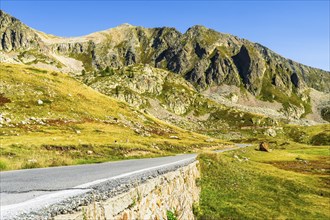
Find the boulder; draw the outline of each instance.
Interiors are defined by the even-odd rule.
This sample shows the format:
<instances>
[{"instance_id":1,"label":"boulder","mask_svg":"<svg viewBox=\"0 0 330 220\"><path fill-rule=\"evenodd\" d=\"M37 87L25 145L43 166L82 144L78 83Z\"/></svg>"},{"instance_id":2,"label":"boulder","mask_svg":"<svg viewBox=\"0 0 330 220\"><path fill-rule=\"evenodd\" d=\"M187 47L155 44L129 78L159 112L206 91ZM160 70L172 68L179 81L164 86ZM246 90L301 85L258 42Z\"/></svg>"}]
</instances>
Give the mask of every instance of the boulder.
<instances>
[{"instance_id":1,"label":"boulder","mask_svg":"<svg viewBox=\"0 0 330 220\"><path fill-rule=\"evenodd\" d=\"M259 151L261 151L270 152L271 150L269 148L269 144L266 142L261 142L259 145Z\"/></svg>"}]
</instances>

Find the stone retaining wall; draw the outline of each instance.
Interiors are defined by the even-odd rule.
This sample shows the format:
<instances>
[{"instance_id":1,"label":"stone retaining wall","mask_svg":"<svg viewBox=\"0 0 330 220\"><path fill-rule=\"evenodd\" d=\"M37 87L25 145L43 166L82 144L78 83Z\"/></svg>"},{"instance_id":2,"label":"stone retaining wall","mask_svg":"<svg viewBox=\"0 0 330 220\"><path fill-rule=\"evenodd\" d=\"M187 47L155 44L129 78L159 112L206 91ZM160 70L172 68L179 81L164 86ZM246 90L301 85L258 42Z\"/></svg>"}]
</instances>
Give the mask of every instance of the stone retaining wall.
<instances>
[{"instance_id":1,"label":"stone retaining wall","mask_svg":"<svg viewBox=\"0 0 330 220\"><path fill-rule=\"evenodd\" d=\"M188 165L177 169L177 170L169 172L148 180L141 184L136 183L136 186L131 188L128 192L125 192L109 199L102 201L94 202L88 206L80 207L78 212L72 214L60 215L53 218L56 220L72 219L76 220L95 219L107 219L111 220L116 219L128 220L135 219L167 219L168 215L173 214L179 219L194 219L192 208L193 204L198 201L200 190L196 184L196 182L200 176L198 165L198 160Z\"/></svg>"}]
</instances>

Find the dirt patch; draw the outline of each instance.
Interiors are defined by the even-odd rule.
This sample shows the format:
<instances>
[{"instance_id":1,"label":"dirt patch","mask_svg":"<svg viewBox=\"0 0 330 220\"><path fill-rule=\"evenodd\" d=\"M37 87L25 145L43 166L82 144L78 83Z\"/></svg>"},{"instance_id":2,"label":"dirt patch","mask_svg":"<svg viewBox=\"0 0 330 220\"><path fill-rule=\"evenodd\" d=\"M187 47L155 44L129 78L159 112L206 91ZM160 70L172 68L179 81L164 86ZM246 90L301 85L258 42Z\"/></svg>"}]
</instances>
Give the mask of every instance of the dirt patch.
<instances>
[{"instance_id":1,"label":"dirt patch","mask_svg":"<svg viewBox=\"0 0 330 220\"><path fill-rule=\"evenodd\" d=\"M10 99L4 96L4 94L0 93L0 106L4 106L6 103L10 103L12 101Z\"/></svg>"}]
</instances>

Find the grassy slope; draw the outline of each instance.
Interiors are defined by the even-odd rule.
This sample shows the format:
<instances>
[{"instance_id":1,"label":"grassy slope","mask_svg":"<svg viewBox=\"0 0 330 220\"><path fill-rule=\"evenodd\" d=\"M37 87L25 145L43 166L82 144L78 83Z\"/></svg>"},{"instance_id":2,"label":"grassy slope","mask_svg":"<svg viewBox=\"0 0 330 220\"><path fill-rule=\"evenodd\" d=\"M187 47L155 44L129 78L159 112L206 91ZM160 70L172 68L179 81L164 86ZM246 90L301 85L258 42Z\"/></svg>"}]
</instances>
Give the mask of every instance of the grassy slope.
<instances>
[{"instance_id":1,"label":"grassy slope","mask_svg":"<svg viewBox=\"0 0 330 220\"><path fill-rule=\"evenodd\" d=\"M276 149L269 153L257 151L252 147L223 154L204 154L199 157L202 173L200 206L195 206L195 211L199 219L316 219L330 219L330 196L329 181L330 163L329 146L317 147L302 145L287 146L287 149ZM250 158L247 161L243 158Z\"/></svg>"},{"instance_id":2,"label":"grassy slope","mask_svg":"<svg viewBox=\"0 0 330 220\"><path fill-rule=\"evenodd\" d=\"M217 145L221 142L216 140L212 143L205 142L208 137L183 130L165 123L142 113L131 107L99 93L64 74L18 65L0 64L0 92L1 96L0 111L4 118L10 118L10 122L0 128L0 169L5 170L86 163L99 162L127 158L158 156L192 151L210 145ZM173 135L178 136L180 140L168 138ZM43 104L39 105L37 100L42 100Z\"/></svg>"}]
</instances>

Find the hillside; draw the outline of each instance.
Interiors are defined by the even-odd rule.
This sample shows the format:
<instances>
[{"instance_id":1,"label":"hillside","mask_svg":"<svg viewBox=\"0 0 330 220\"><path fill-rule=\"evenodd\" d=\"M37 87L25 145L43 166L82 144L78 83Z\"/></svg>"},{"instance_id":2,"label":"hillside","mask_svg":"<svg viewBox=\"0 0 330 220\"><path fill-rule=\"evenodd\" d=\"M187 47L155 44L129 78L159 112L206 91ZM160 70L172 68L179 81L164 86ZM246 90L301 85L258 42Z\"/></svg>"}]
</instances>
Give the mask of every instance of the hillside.
<instances>
[{"instance_id":1,"label":"hillside","mask_svg":"<svg viewBox=\"0 0 330 220\"><path fill-rule=\"evenodd\" d=\"M197 151L205 147L220 148L225 142L213 138L210 142L210 137L187 131L165 123L149 115L143 113L124 103L101 94L66 75L58 72L34 68L25 65L9 64L0 64L0 138L1 142L0 169L11 169L28 168L98 162L127 158L161 156L176 153Z\"/></svg>"}]
</instances>

